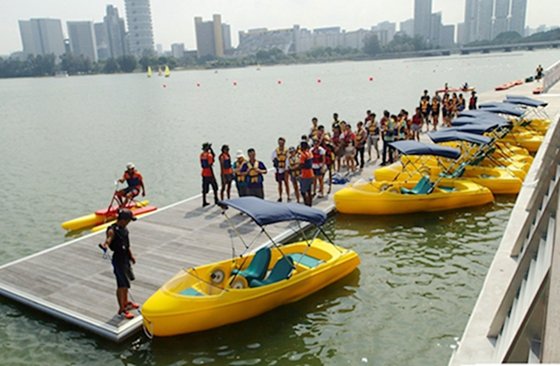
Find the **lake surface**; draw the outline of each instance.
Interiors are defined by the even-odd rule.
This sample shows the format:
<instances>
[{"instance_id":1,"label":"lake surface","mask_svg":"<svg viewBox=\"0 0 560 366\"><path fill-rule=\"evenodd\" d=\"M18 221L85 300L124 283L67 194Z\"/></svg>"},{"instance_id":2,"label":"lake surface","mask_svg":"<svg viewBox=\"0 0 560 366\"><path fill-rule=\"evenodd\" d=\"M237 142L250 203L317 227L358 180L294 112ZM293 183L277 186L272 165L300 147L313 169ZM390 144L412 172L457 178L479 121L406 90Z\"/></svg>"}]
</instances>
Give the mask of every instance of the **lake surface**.
<instances>
[{"instance_id":1,"label":"lake surface","mask_svg":"<svg viewBox=\"0 0 560 366\"><path fill-rule=\"evenodd\" d=\"M440 89L446 81L453 87L468 81L482 92L504 82L530 76L538 64L549 65L560 59L560 50L422 59L267 67L241 69L173 72L171 79L147 78L142 74L38 79L0 80L0 178L2 182L0 222L0 264L53 246L67 239L59 223L108 205L114 187L113 181L121 175L127 161L133 161L144 175L149 199L160 207L199 193L200 187L198 157L201 142L212 141L217 148L227 142L233 151L255 147L258 157L267 162L278 136L286 137L290 146L308 129L312 116L329 126L333 111L354 125L370 109L379 114L384 110L413 109L423 89ZM465 325L514 203L514 198L500 198L495 204L480 208L436 214L380 218L339 216L329 220L329 230L339 244L355 249L363 260L358 273L304 300L243 323L208 332L152 342L140 336L117 346L6 300L0 298L0 357L8 364L207 364L302 364L445 365Z\"/></svg>"}]
</instances>

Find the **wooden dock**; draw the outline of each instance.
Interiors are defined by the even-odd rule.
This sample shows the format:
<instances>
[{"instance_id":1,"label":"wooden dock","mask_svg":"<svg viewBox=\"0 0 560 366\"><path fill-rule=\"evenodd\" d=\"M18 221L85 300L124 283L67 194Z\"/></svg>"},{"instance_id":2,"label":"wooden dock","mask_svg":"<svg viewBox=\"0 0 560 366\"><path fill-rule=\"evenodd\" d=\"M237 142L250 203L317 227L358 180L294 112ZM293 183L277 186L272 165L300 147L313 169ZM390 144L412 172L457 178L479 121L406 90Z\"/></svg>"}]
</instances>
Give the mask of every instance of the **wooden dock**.
<instances>
[{"instance_id":1,"label":"wooden dock","mask_svg":"<svg viewBox=\"0 0 560 366\"><path fill-rule=\"evenodd\" d=\"M142 318L139 312L133 320L123 320L117 315L116 284L110 259L104 257L97 244L104 240L105 232L100 232L81 237L21 259L0 267L0 295L11 299L106 338L118 342L139 331L142 325ZM223 216L221 209L214 205L202 209L200 195L165 207L134 222L129 225L132 250L138 261L134 268L136 279L132 284L131 292L133 300L141 304L163 284L182 269L232 258L232 239L239 255L245 248ZM247 217L229 209L228 214L239 232L251 241L260 234L260 229ZM296 235L300 230L296 223L283 223L270 226L267 230L275 240L280 242ZM273 173L269 172L265 179L265 198L276 200L278 196ZM330 214L334 209L332 194L327 198L315 200L314 206ZM267 243L267 238L261 234L253 246L252 250ZM364 178L372 177L373 165L361 172ZM333 185L333 191L343 186Z\"/></svg>"}]
</instances>

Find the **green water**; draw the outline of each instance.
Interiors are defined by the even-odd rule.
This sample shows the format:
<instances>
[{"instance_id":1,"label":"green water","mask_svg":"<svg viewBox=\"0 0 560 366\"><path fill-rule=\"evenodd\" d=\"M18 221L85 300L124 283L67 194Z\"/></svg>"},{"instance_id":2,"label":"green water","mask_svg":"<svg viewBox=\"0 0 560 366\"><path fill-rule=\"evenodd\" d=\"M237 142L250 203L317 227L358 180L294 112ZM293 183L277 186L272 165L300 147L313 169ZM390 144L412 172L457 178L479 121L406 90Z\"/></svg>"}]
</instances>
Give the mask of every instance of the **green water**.
<instances>
[{"instance_id":1,"label":"green water","mask_svg":"<svg viewBox=\"0 0 560 366\"><path fill-rule=\"evenodd\" d=\"M560 50L501 55L277 67L270 68L211 71L175 72L170 79L146 79L144 75L97 76L60 79L0 80L0 172L2 209L0 213L0 264L54 246L66 239L59 223L107 205L115 181L128 161L134 161L146 179L148 198L160 207L198 193L200 187L197 157L200 142L210 140L217 146L228 142L234 151L254 146L263 160L268 159L278 135L284 135L292 145L308 128L310 118L315 115L327 125L334 110L350 122L363 118L365 110L413 108L423 88L438 89L446 81L455 86L467 80L481 90L531 74L536 64L548 65L560 58ZM463 330L515 201L507 197L492 205L463 211L384 218L337 216L329 221L328 229L338 244L354 249L363 261L357 273L299 302L278 309L253 320L200 334L150 341L139 335L117 346L5 299L0 299L0 364L42 365L46 364L165 365L202 364L300 364L445 365Z\"/></svg>"}]
</instances>

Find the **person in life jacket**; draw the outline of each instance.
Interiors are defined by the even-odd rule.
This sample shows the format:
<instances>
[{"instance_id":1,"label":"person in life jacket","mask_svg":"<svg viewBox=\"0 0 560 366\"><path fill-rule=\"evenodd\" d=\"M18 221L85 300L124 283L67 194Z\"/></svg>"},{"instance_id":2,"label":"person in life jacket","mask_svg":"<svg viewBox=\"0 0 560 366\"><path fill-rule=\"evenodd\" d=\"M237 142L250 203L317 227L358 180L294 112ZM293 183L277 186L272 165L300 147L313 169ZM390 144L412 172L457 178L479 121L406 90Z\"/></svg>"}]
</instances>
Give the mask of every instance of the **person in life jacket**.
<instances>
[{"instance_id":1,"label":"person in life jacket","mask_svg":"<svg viewBox=\"0 0 560 366\"><path fill-rule=\"evenodd\" d=\"M385 166L388 162L393 163L394 152L394 148L389 144L395 140L396 134L396 116L392 115L387 111L384 111L385 115L386 121L383 125L382 129L383 137L383 154L381 166Z\"/></svg>"},{"instance_id":2,"label":"person in life jacket","mask_svg":"<svg viewBox=\"0 0 560 366\"><path fill-rule=\"evenodd\" d=\"M213 168L214 161L215 157L215 153L212 149L211 144L207 142L202 145L202 151L203 151L200 155L200 162L202 170L201 172L202 180L202 196L203 200L202 207L205 207L209 205L207 201L206 197L209 192L210 185L212 187L214 194L214 199L215 203L218 203L218 194L217 192L218 188L216 180L214 175Z\"/></svg>"},{"instance_id":3,"label":"person in life jacket","mask_svg":"<svg viewBox=\"0 0 560 366\"><path fill-rule=\"evenodd\" d=\"M121 190L117 191L116 196L119 202L119 207L126 207L141 191L143 198L145 195L145 189L142 175L136 169L134 163L128 163L126 166L126 170L124 173L122 178L118 180L119 183L123 183L126 181L128 186Z\"/></svg>"},{"instance_id":4,"label":"person in life jacket","mask_svg":"<svg viewBox=\"0 0 560 366\"><path fill-rule=\"evenodd\" d=\"M326 152L324 148L316 141L311 150L312 156L312 166L314 178L313 185L313 197L317 192L317 188L319 185L319 190L318 197L321 198L324 196L324 174L326 166L325 163L325 158Z\"/></svg>"},{"instance_id":5,"label":"person in life jacket","mask_svg":"<svg viewBox=\"0 0 560 366\"><path fill-rule=\"evenodd\" d=\"M476 92L474 91L472 91L471 96L469 100L469 104L468 106L469 110L476 110L477 108L477 103L478 97L477 99Z\"/></svg>"},{"instance_id":6,"label":"person in life jacket","mask_svg":"<svg viewBox=\"0 0 560 366\"><path fill-rule=\"evenodd\" d=\"M229 153L229 145L223 145L221 149L221 153L219 157L221 176L221 180L220 199L224 201L224 191L228 199L230 199L231 185L234 177L232 164L231 157Z\"/></svg>"},{"instance_id":7,"label":"person in life jacket","mask_svg":"<svg viewBox=\"0 0 560 366\"><path fill-rule=\"evenodd\" d=\"M367 132L362 121L357 122L357 129L355 133L355 143L356 149L355 162L358 167L359 165L360 170L364 168L365 164L365 148L367 141Z\"/></svg>"},{"instance_id":8,"label":"person in life jacket","mask_svg":"<svg viewBox=\"0 0 560 366\"><path fill-rule=\"evenodd\" d=\"M378 121L376 121L376 113L370 113L368 122L366 122L366 129L368 132L367 145L368 157L368 161L372 161L372 146L376 153L376 160L378 160L380 156L378 143L380 136L380 129Z\"/></svg>"},{"instance_id":9,"label":"person in life jacket","mask_svg":"<svg viewBox=\"0 0 560 366\"><path fill-rule=\"evenodd\" d=\"M250 148L247 152L249 160L245 162L241 168L240 173L244 175L247 186L247 196L252 196L264 199L264 194L263 183L264 179L263 175L267 174L267 169L263 162L256 160L256 153L254 149Z\"/></svg>"},{"instance_id":10,"label":"person in life jacket","mask_svg":"<svg viewBox=\"0 0 560 366\"><path fill-rule=\"evenodd\" d=\"M278 147L274 150L272 154L272 158L273 164L276 170L275 179L278 185L278 202L282 202L283 188L284 184L286 192L286 197L288 202L290 201L289 174L287 168L288 150L285 146L285 140L282 136L278 140Z\"/></svg>"},{"instance_id":11,"label":"person in life jacket","mask_svg":"<svg viewBox=\"0 0 560 366\"><path fill-rule=\"evenodd\" d=\"M420 100L420 105L419 105L423 119L423 121L426 126L427 132L429 131L430 115L430 109L431 107L430 102L430 98L428 94L428 90L424 90L424 93Z\"/></svg>"},{"instance_id":12,"label":"person in life jacket","mask_svg":"<svg viewBox=\"0 0 560 366\"><path fill-rule=\"evenodd\" d=\"M439 96L436 93L432 99L431 110L432 122L434 131L437 131L437 127L439 122L439 116L441 108L441 104Z\"/></svg>"},{"instance_id":13,"label":"person in life jacket","mask_svg":"<svg viewBox=\"0 0 560 366\"><path fill-rule=\"evenodd\" d=\"M245 156L241 150L238 150L236 154L236 159L232 166L234 173L234 177L239 197L246 196L246 190L247 184L245 181L245 175L241 173L241 169L247 160Z\"/></svg>"},{"instance_id":14,"label":"person in life jacket","mask_svg":"<svg viewBox=\"0 0 560 366\"><path fill-rule=\"evenodd\" d=\"M312 122L309 135L308 135L310 139L315 140L317 139L318 127L318 119L317 117L313 117L311 121Z\"/></svg>"},{"instance_id":15,"label":"person in life jacket","mask_svg":"<svg viewBox=\"0 0 560 366\"><path fill-rule=\"evenodd\" d=\"M460 112L464 111L466 107L466 102L463 96L463 94L459 94L458 102L457 107L457 111Z\"/></svg>"},{"instance_id":16,"label":"person in life jacket","mask_svg":"<svg viewBox=\"0 0 560 366\"><path fill-rule=\"evenodd\" d=\"M313 155L309 148L309 144L303 140L300 145L301 152L300 153L300 167L301 171L300 186L300 190L303 198L304 204L311 207L312 205L312 188L314 180L313 165Z\"/></svg>"},{"instance_id":17,"label":"person in life jacket","mask_svg":"<svg viewBox=\"0 0 560 366\"><path fill-rule=\"evenodd\" d=\"M298 152L292 145L288 150L288 156L287 167L289 174L290 180L292 184L295 194L297 203L300 203L299 183L301 172Z\"/></svg>"}]
</instances>

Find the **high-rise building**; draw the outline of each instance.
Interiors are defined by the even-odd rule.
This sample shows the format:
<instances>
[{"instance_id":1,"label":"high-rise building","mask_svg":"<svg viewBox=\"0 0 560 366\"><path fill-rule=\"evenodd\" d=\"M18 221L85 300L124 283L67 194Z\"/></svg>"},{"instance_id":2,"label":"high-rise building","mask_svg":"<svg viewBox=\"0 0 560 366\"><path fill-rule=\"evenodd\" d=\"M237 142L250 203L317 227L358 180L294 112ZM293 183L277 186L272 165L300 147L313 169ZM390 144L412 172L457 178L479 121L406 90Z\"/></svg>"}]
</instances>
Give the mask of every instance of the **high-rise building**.
<instances>
[{"instance_id":1,"label":"high-rise building","mask_svg":"<svg viewBox=\"0 0 560 366\"><path fill-rule=\"evenodd\" d=\"M399 31L407 35L408 36L413 37L414 35L414 19L409 19L407 20L399 23Z\"/></svg>"},{"instance_id":2,"label":"high-rise building","mask_svg":"<svg viewBox=\"0 0 560 366\"><path fill-rule=\"evenodd\" d=\"M381 45L385 45L391 42L395 36L396 30L396 23L388 22L389 21L384 21L371 28L371 31L376 34L381 44Z\"/></svg>"},{"instance_id":3,"label":"high-rise building","mask_svg":"<svg viewBox=\"0 0 560 366\"><path fill-rule=\"evenodd\" d=\"M197 52L199 57L224 57L225 51L231 49L231 34L229 25L222 23L221 15L215 14L213 17L212 21L203 21L201 17L194 17L197 43Z\"/></svg>"},{"instance_id":4,"label":"high-rise building","mask_svg":"<svg viewBox=\"0 0 560 366\"><path fill-rule=\"evenodd\" d=\"M154 52L154 40L150 4L150 0L125 0L126 14L128 30L128 44L130 53L138 57L155 53Z\"/></svg>"},{"instance_id":5,"label":"high-rise building","mask_svg":"<svg viewBox=\"0 0 560 366\"><path fill-rule=\"evenodd\" d=\"M463 39L464 43L469 43L477 40L478 36L478 6L479 0L465 0L465 13L464 30Z\"/></svg>"},{"instance_id":6,"label":"high-rise building","mask_svg":"<svg viewBox=\"0 0 560 366\"><path fill-rule=\"evenodd\" d=\"M67 26L70 43L70 48L72 53L77 56L82 56L89 59L94 62L98 61L97 47L96 43L95 34L92 21L68 21Z\"/></svg>"},{"instance_id":7,"label":"high-rise building","mask_svg":"<svg viewBox=\"0 0 560 366\"><path fill-rule=\"evenodd\" d=\"M431 34L432 14L432 0L415 0L414 15L414 36L420 36L429 42Z\"/></svg>"},{"instance_id":8,"label":"high-rise building","mask_svg":"<svg viewBox=\"0 0 560 366\"><path fill-rule=\"evenodd\" d=\"M123 18L119 17L118 9L112 5L108 5L106 9L106 14L103 23L106 30L107 38L107 44L109 49L110 57L114 58L118 58L127 54L126 36L125 23ZM151 20L150 22L150 30L151 28Z\"/></svg>"},{"instance_id":9,"label":"high-rise building","mask_svg":"<svg viewBox=\"0 0 560 366\"><path fill-rule=\"evenodd\" d=\"M185 57L185 47L184 43L173 43L175 44L171 44L171 54L173 57L177 59L181 59Z\"/></svg>"},{"instance_id":10,"label":"high-rise building","mask_svg":"<svg viewBox=\"0 0 560 366\"><path fill-rule=\"evenodd\" d=\"M457 26L457 41L456 39L457 44L462 45L466 43L465 23L463 22L464 23L459 23Z\"/></svg>"},{"instance_id":11,"label":"high-rise building","mask_svg":"<svg viewBox=\"0 0 560 366\"><path fill-rule=\"evenodd\" d=\"M492 38L494 38L500 34L508 31L508 18L510 10L510 0L496 0L495 4L494 17L493 27L492 34Z\"/></svg>"},{"instance_id":12,"label":"high-rise building","mask_svg":"<svg viewBox=\"0 0 560 366\"><path fill-rule=\"evenodd\" d=\"M94 28L98 58L98 59L103 61L108 59L111 57L108 42L108 37L105 25L104 23L94 23Z\"/></svg>"},{"instance_id":13,"label":"high-rise building","mask_svg":"<svg viewBox=\"0 0 560 366\"><path fill-rule=\"evenodd\" d=\"M527 7L527 0L512 0L510 26L509 30L517 32L523 36L524 34L526 21Z\"/></svg>"},{"instance_id":14,"label":"high-rise building","mask_svg":"<svg viewBox=\"0 0 560 366\"><path fill-rule=\"evenodd\" d=\"M440 44L441 28L443 27L442 20L442 14L443 13L439 12L438 13L434 13L431 15L430 36L428 41L431 45L435 46L439 46Z\"/></svg>"},{"instance_id":15,"label":"high-rise building","mask_svg":"<svg viewBox=\"0 0 560 366\"><path fill-rule=\"evenodd\" d=\"M478 17L477 21L478 25L478 36L476 40L488 40L492 39L492 28L493 18L494 4L494 0L479 0Z\"/></svg>"},{"instance_id":16,"label":"high-rise building","mask_svg":"<svg viewBox=\"0 0 560 366\"><path fill-rule=\"evenodd\" d=\"M44 55L53 54L58 57L65 53L64 42L64 38L62 30L62 24L60 20L56 19L32 19L27 21L23 20L19 21L20 34L22 40L23 52L26 56L33 55Z\"/></svg>"},{"instance_id":17,"label":"high-rise building","mask_svg":"<svg viewBox=\"0 0 560 366\"><path fill-rule=\"evenodd\" d=\"M455 25L442 25L440 31L439 46L443 48L452 48L455 44Z\"/></svg>"}]
</instances>

